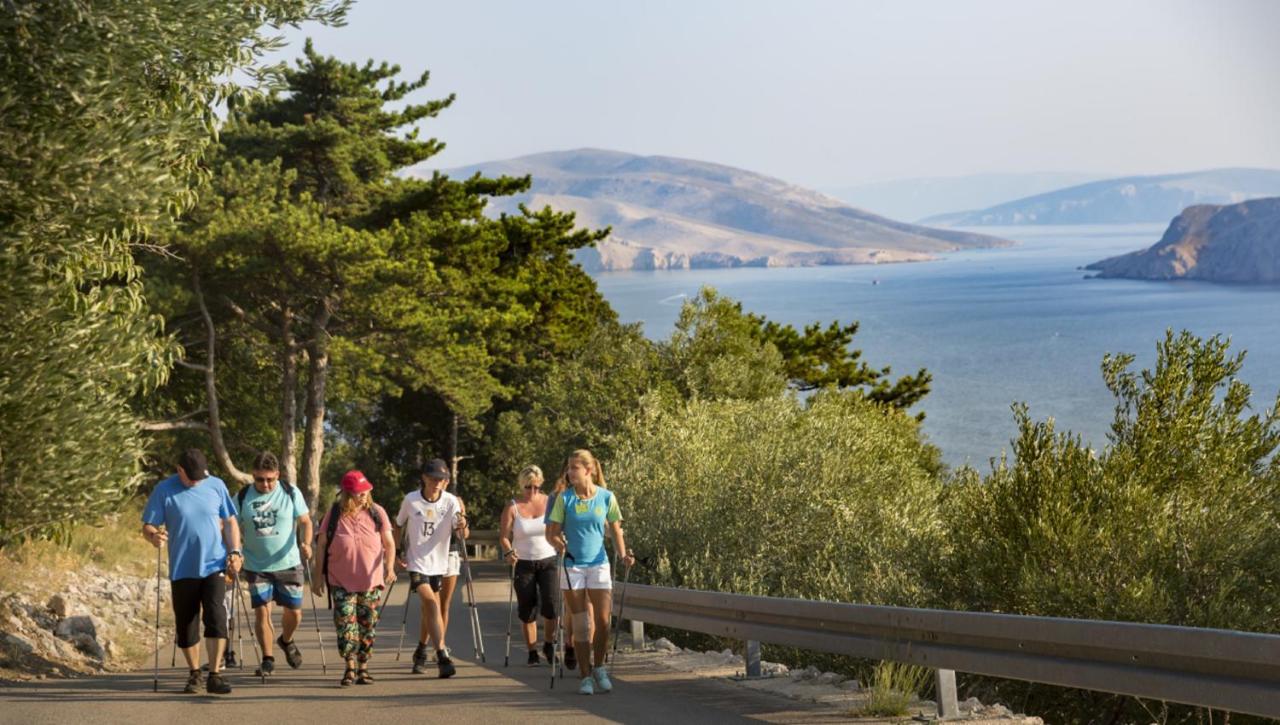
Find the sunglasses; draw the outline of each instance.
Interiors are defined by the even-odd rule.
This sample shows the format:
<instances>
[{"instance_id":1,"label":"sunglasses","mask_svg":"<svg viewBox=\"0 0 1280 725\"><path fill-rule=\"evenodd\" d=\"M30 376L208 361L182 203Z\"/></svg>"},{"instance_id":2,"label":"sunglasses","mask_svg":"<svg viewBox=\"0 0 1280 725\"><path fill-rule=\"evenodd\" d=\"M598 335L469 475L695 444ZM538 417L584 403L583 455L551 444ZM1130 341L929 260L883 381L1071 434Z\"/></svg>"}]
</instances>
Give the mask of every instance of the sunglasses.
<instances>
[{"instance_id":1,"label":"sunglasses","mask_svg":"<svg viewBox=\"0 0 1280 725\"><path fill-rule=\"evenodd\" d=\"M532 484L528 485L523 486L523 488L527 490L540 488L540 486Z\"/></svg>"}]
</instances>

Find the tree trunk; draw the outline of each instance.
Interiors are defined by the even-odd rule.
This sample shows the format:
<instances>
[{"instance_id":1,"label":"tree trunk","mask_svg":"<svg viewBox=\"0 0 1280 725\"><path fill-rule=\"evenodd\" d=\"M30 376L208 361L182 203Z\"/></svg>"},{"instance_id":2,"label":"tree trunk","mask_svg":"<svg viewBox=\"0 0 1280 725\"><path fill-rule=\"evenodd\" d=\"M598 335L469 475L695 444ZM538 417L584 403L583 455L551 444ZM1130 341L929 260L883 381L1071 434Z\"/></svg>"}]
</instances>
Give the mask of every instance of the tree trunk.
<instances>
[{"instance_id":1,"label":"tree trunk","mask_svg":"<svg viewBox=\"0 0 1280 725\"><path fill-rule=\"evenodd\" d=\"M292 310L286 305L282 311L281 325L282 357L282 432L281 463L283 467L282 475L285 480L296 485L298 481L297 472L297 407L298 361L299 352L292 325L293 321ZM314 507L314 499L308 500Z\"/></svg>"},{"instance_id":2,"label":"tree trunk","mask_svg":"<svg viewBox=\"0 0 1280 725\"><path fill-rule=\"evenodd\" d=\"M319 500L321 463L324 450L324 423L326 407L325 396L329 359L327 327L332 316L332 302L326 299L311 319L312 334L306 347L308 360L308 376L304 414L306 418L304 440L301 487L313 508Z\"/></svg>"},{"instance_id":3,"label":"tree trunk","mask_svg":"<svg viewBox=\"0 0 1280 725\"><path fill-rule=\"evenodd\" d=\"M206 327L206 360L203 366L192 366L202 370L205 376L208 422L208 429L216 460L231 479L242 484L246 484L252 481L251 475L241 471L236 467L227 451L220 426L220 418L215 369L216 349L216 334L214 325L206 303L201 284L199 270L192 270L192 288Z\"/></svg>"}]
</instances>

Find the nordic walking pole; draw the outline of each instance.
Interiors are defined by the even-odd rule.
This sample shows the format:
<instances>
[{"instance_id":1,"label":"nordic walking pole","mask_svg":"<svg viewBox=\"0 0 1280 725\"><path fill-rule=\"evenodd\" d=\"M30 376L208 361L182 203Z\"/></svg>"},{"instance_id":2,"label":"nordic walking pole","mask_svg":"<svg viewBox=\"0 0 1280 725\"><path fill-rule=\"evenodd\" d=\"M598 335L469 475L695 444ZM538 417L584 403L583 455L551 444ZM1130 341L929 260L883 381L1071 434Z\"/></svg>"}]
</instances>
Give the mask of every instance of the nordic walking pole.
<instances>
[{"instance_id":1,"label":"nordic walking pole","mask_svg":"<svg viewBox=\"0 0 1280 725\"><path fill-rule=\"evenodd\" d=\"M554 689L557 665L561 666L561 674L563 674L563 668L560 664L563 660L563 612L564 606L562 602L564 596L557 585L553 600L553 608L558 609L553 639L553 659L551 663L550 688ZM563 569L564 553L559 554L558 570Z\"/></svg>"},{"instance_id":2,"label":"nordic walking pole","mask_svg":"<svg viewBox=\"0 0 1280 725\"><path fill-rule=\"evenodd\" d=\"M473 650L481 662L485 662L485 654L474 589L472 572L470 567L466 541L459 536L460 550L462 559L465 591L464 598L469 598L468 606L470 610L469 615L473 637Z\"/></svg>"},{"instance_id":3,"label":"nordic walking pole","mask_svg":"<svg viewBox=\"0 0 1280 725\"><path fill-rule=\"evenodd\" d=\"M252 622L249 615L244 606L244 595L240 587L240 582L238 573L234 577L235 598L232 602L238 601L237 607L243 616L243 620L249 624L251 633L251 642L256 656L259 661L258 673L264 685L266 681L266 674L263 668L263 660L261 651L258 646L257 636L253 629ZM242 648L242 631L238 623L237 625L238 635L240 639L240 645ZM241 662L242 664L243 650L241 650Z\"/></svg>"},{"instance_id":4,"label":"nordic walking pole","mask_svg":"<svg viewBox=\"0 0 1280 725\"><path fill-rule=\"evenodd\" d=\"M321 635L319 618L315 601L315 593L311 586L310 577L310 560L304 564L304 581L310 594L310 598L317 637L318 647L320 651L322 663L322 673L327 675L327 665L325 651Z\"/></svg>"},{"instance_id":5,"label":"nordic walking pole","mask_svg":"<svg viewBox=\"0 0 1280 725\"><path fill-rule=\"evenodd\" d=\"M613 624L613 637L612 652L609 659L611 663L616 657L618 642L618 634L624 611L626 590L632 566L628 565L625 569L619 600L619 604L617 616Z\"/></svg>"},{"instance_id":6,"label":"nordic walking pole","mask_svg":"<svg viewBox=\"0 0 1280 725\"><path fill-rule=\"evenodd\" d=\"M511 643L512 623L513 598L514 592L515 564L513 563L511 569L511 574L509 592L508 617L506 639L506 652L504 658L504 667L508 667Z\"/></svg>"},{"instance_id":7,"label":"nordic walking pole","mask_svg":"<svg viewBox=\"0 0 1280 725\"><path fill-rule=\"evenodd\" d=\"M407 591L402 614L402 618L399 642L397 650L396 661L401 661L402 652L407 620L407 615L414 592L411 589Z\"/></svg>"},{"instance_id":8,"label":"nordic walking pole","mask_svg":"<svg viewBox=\"0 0 1280 725\"><path fill-rule=\"evenodd\" d=\"M161 605L161 572L162 554L161 547L157 547L156 578L156 611L154 641L155 646L154 663L153 693L158 691L159 647L159 636Z\"/></svg>"},{"instance_id":9,"label":"nordic walking pole","mask_svg":"<svg viewBox=\"0 0 1280 725\"><path fill-rule=\"evenodd\" d=\"M237 663L240 669L243 669L243 632L237 619L237 596L232 596L229 611L229 626L234 628L238 643L239 654ZM233 579L236 595L239 592L238 573ZM230 644L230 634L229 632L228 647Z\"/></svg>"}]
</instances>

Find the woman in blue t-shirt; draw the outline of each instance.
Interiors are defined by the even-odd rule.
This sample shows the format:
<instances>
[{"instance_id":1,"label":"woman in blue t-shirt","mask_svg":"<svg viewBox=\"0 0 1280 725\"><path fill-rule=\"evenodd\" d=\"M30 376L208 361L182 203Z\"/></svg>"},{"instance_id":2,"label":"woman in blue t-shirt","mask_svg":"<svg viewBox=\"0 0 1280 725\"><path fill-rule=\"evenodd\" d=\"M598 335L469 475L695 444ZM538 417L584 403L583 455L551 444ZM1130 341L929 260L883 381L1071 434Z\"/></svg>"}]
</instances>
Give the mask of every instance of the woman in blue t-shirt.
<instances>
[{"instance_id":1,"label":"woman in blue t-shirt","mask_svg":"<svg viewBox=\"0 0 1280 725\"><path fill-rule=\"evenodd\" d=\"M568 457L562 478L565 488L553 501L546 536L553 547L564 555L564 565L560 573L561 585L573 616L573 638L578 651L584 653L577 661L582 680L579 690L581 694L610 691L612 686L604 666L608 645L612 575L603 542L606 531L613 539L615 552L626 567L632 566L634 559L627 550L621 526L622 516L616 496L607 489L599 462L588 450L576 450ZM589 650L594 659L594 668L586 655ZM585 614L589 603L592 610L591 616Z\"/></svg>"}]
</instances>

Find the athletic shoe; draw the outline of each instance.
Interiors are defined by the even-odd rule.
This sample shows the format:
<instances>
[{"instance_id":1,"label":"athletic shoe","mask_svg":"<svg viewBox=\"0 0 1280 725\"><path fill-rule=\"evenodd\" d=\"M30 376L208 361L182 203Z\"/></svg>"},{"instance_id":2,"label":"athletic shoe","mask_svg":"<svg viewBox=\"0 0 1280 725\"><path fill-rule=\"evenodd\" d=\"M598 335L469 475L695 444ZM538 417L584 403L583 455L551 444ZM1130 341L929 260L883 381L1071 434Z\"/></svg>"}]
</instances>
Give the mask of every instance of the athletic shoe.
<instances>
[{"instance_id":1,"label":"athletic shoe","mask_svg":"<svg viewBox=\"0 0 1280 725\"><path fill-rule=\"evenodd\" d=\"M302 655L298 647L293 641L287 642L283 641L283 635L280 635L275 642L284 650L287 662L291 668L295 669L299 668L302 663Z\"/></svg>"},{"instance_id":2,"label":"athletic shoe","mask_svg":"<svg viewBox=\"0 0 1280 725\"><path fill-rule=\"evenodd\" d=\"M263 677L273 674L274 670L274 656L264 656L260 668L255 672L255 676Z\"/></svg>"},{"instance_id":3,"label":"athletic shoe","mask_svg":"<svg viewBox=\"0 0 1280 725\"><path fill-rule=\"evenodd\" d=\"M189 673L188 679L184 688L183 692L190 694L198 692L198 688L201 683L201 670L190 670Z\"/></svg>"},{"instance_id":4,"label":"athletic shoe","mask_svg":"<svg viewBox=\"0 0 1280 725\"><path fill-rule=\"evenodd\" d=\"M530 649L528 653L527 665L532 667L540 665L540 657L538 653L537 649Z\"/></svg>"},{"instance_id":5,"label":"athletic shoe","mask_svg":"<svg viewBox=\"0 0 1280 725\"><path fill-rule=\"evenodd\" d=\"M419 643L413 654L413 665L412 670L413 674L421 674L425 673L428 665L429 657L429 650L428 645Z\"/></svg>"},{"instance_id":6,"label":"athletic shoe","mask_svg":"<svg viewBox=\"0 0 1280 725\"><path fill-rule=\"evenodd\" d=\"M587 677L582 678L578 693L584 695L591 695L595 694L595 686L594 679L591 675L585 676Z\"/></svg>"},{"instance_id":7,"label":"athletic shoe","mask_svg":"<svg viewBox=\"0 0 1280 725\"><path fill-rule=\"evenodd\" d=\"M453 664L451 659L445 651L437 651L436 659L438 668L438 677L442 679L451 677L456 673L456 669Z\"/></svg>"},{"instance_id":8,"label":"athletic shoe","mask_svg":"<svg viewBox=\"0 0 1280 725\"><path fill-rule=\"evenodd\" d=\"M603 693L611 692L612 688L612 684L608 676L604 666L593 667L592 676L595 681L596 688Z\"/></svg>"},{"instance_id":9,"label":"athletic shoe","mask_svg":"<svg viewBox=\"0 0 1280 725\"><path fill-rule=\"evenodd\" d=\"M220 673L210 673L206 683L206 691L210 694L228 694L233 690L230 686L224 679Z\"/></svg>"},{"instance_id":10,"label":"athletic shoe","mask_svg":"<svg viewBox=\"0 0 1280 725\"><path fill-rule=\"evenodd\" d=\"M227 650L224 655L224 668L228 669L239 667L235 651L233 650Z\"/></svg>"},{"instance_id":11,"label":"athletic shoe","mask_svg":"<svg viewBox=\"0 0 1280 725\"><path fill-rule=\"evenodd\" d=\"M572 670L577 668L577 662L574 648L570 646L566 646L563 651L564 663L565 667Z\"/></svg>"},{"instance_id":12,"label":"athletic shoe","mask_svg":"<svg viewBox=\"0 0 1280 725\"><path fill-rule=\"evenodd\" d=\"M555 647L553 643L549 642L544 642L542 649L543 656L549 664L554 664L555 660Z\"/></svg>"}]
</instances>

